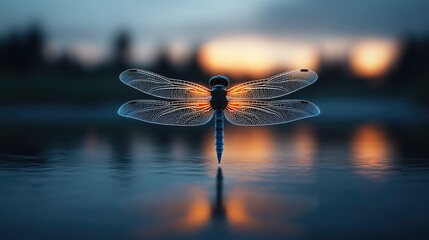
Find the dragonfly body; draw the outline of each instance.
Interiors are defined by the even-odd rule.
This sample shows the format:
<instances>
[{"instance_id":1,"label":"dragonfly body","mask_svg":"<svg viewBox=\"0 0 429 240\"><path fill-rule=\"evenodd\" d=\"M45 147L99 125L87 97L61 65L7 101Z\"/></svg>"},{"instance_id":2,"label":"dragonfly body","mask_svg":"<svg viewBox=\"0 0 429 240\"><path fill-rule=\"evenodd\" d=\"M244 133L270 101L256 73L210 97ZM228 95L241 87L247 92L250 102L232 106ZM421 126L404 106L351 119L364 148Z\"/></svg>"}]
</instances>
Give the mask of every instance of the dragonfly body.
<instances>
[{"instance_id":1,"label":"dragonfly body","mask_svg":"<svg viewBox=\"0 0 429 240\"><path fill-rule=\"evenodd\" d=\"M222 155L224 148L224 114L222 109L218 108L219 109L215 109L214 115L215 127L215 148L218 161L220 163L222 156Z\"/></svg>"},{"instance_id":2,"label":"dragonfly body","mask_svg":"<svg viewBox=\"0 0 429 240\"><path fill-rule=\"evenodd\" d=\"M317 106L308 101L292 99L268 101L263 100L280 97L291 93L311 84L317 80L317 74L310 70L304 69L278 74L269 78L251 81L240 84L228 89L230 82L228 78L220 75L212 77L209 82L210 89L191 82L168 78L145 70L131 69L121 73L119 78L124 83L143 92L161 98L178 100L176 101L148 100L133 100L122 105L118 111L119 115L151 123L176 126L197 126L205 124L214 118L215 130L215 146L217 158L220 163L224 147L224 125L225 119L236 125L247 126L256 126L280 124L318 115L320 112Z\"/></svg>"},{"instance_id":3,"label":"dragonfly body","mask_svg":"<svg viewBox=\"0 0 429 240\"><path fill-rule=\"evenodd\" d=\"M224 147L224 115L223 111L227 106L228 102L227 95L227 91L226 89L229 85L229 79L224 76L217 75L211 78L208 85L212 86L211 91L211 95L210 104L214 111L215 133L215 146L217 158L219 163L220 163Z\"/></svg>"}]
</instances>

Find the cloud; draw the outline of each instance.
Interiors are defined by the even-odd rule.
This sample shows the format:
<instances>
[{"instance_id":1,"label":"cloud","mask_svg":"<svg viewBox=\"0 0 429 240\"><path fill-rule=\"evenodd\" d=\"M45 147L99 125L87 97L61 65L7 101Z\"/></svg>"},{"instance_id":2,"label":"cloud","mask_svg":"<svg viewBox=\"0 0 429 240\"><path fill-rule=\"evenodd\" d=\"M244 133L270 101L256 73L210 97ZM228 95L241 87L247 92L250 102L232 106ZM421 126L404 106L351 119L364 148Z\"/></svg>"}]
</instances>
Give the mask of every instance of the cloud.
<instances>
[{"instance_id":1,"label":"cloud","mask_svg":"<svg viewBox=\"0 0 429 240\"><path fill-rule=\"evenodd\" d=\"M328 34L351 35L381 35L389 37L396 36L406 33L418 34L429 32L429 1L421 0L411 0L407 1L395 0L355 1L331 0L304 0L295 2L281 1L275 1L261 10L258 28L264 31L267 31L284 34Z\"/></svg>"}]
</instances>

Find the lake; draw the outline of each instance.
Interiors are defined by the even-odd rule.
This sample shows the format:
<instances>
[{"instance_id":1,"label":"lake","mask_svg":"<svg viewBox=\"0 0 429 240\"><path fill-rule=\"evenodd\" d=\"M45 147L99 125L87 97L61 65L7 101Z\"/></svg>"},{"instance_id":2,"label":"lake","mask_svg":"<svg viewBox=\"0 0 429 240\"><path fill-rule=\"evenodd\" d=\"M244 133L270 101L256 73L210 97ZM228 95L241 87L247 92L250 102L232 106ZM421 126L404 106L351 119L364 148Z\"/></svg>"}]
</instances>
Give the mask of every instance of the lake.
<instances>
[{"instance_id":1,"label":"lake","mask_svg":"<svg viewBox=\"0 0 429 240\"><path fill-rule=\"evenodd\" d=\"M280 126L260 127L241 127L225 124L225 148L222 163L218 164L215 156L213 122L206 126L190 128L157 126L118 117L116 113L117 105L101 107L39 106L23 106L3 107L4 112L14 114L8 117L3 112L0 128L0 221L1 239L273 239L429 239L429 158L427 118L408 121L401 112L388 115L371 105L359 109L373 109L371 113L362 115L350 113L348 118L336 117L335 112L343 106L315 101L322 110L322 116Z\"/></svg>"}]
</instances>

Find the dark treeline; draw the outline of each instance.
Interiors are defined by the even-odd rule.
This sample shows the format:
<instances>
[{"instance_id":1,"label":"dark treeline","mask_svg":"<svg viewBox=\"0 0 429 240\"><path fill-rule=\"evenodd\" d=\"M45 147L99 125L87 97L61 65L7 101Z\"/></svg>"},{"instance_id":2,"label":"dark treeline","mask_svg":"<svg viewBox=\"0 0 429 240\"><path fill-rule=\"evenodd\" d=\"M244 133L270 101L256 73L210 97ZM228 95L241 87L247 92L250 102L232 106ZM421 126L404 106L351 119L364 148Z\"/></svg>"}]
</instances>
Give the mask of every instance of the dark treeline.
<instances>
[{"instance_id":1,"label":"dark treeline","mask_svg":"<svg viewBox=\"0 0 429 240\"><path fill-rule=\"evenodd\" d=\"M72 56L69 51L65 51L60 58L54 61L48 61L45 56L43 50L47 40L43 31L38 25L30 27L25 33L12 32L5 37L0 37L0 73L4 74L23 75L45 73L78 75L116 73L128 68L135 67L130 61L132 39L129 33L125 31L119 33L114 39L112 43L112 57L103 61L95 67L90 68L86 67ZM182 75L194 78L203 77L207 77L199 63L196 50L188 64L180 67L175 66L169 59L167 52L163 51L155 63L149 66L140 66L147 69L161 73L173 73L177 71Z\"/></svg>"},{"instance_id":2,"label":"dark treeline","mask_svg":"<svg viewBox=\"0 0 429 240\"><path fill-rule=\"evenodd\" d=\"M75 97L82 102L102 100L108 98L112 100L122 98L130 93L120 86L117 77L120 72L127 68L138 67L150 70L167 76L187 79L206 84L210 76L203 69L198 59L198 48L194 49L191 59L184 66L178 66L172 63L168 56L167 51L162 51L156 62L149 66L136 66L129 63L132 41L131 35L125 31L119 33L111 42L112 56L93 68L87 68L66 51L56 61L47 61L44 50L47 40L43 30L40 26L34 25L24 33L12 32L0 38L0 69L1 87L8 90L0 99L4 102L12 102L28 100L45 101L57 100L62 101L74 101ZM382 77L382 81L366 79L353 75L346 62L328 63L322 61L319 71L319 80L316 87L305 90L305 94L311 93L316 95L329 97L344 96L390 96L411 98L421 103L429 104L429 96L425 92L429 87L425 71L429 68L429 62L426 58L429 52L429 36L421 38L407 37L403 39L403 50L394 68L387 74ZM33 89L25 89L20 86L28 86L29 82ZM376 82L384 82L378 87ZM239 80L250 80L250 77ZM64 95L57 92L63 90Z\"/></svg>"}]
</instances>

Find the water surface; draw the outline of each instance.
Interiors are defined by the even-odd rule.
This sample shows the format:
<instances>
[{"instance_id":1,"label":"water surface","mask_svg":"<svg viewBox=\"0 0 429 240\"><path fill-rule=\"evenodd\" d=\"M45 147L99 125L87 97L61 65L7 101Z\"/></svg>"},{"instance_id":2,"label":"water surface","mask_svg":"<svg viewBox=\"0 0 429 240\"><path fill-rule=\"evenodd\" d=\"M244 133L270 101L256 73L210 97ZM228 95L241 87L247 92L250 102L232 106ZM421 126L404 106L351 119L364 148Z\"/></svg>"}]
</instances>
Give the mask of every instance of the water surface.
<instances>
[{"instance_id":1,"label":"water surface","mask_svg":"<svg viewBox=\"0 0 429 240\"><path fill-rule=\"evenodd\" d=\"M108 121L57 121L46 123L7 122L1 125L0 178L0 228L3 239L149 239L153 238L176 239L220 239L426 239L429 234L428 222L429 208L429 165L426 134L428 129L422 124L392 123L370 120L344 124L321 122L311 119L278 127L248 128L225 125L225 149L222 164L217 164L213 141L212 125L194 128L161 127L115 117Z\"/></svg>"}]
</instances>

